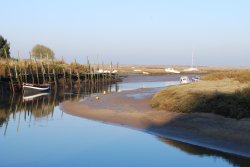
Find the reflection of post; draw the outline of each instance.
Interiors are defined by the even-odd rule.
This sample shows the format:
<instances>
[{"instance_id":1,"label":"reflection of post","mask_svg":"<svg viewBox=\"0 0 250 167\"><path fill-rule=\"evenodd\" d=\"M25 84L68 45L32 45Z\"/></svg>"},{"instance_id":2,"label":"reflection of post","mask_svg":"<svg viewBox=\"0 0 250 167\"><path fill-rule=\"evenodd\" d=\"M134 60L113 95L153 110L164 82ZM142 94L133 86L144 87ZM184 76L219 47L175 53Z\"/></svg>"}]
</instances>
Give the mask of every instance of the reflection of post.
<instances>
[{"instance_id":1,"label":"reflection of post","mask_svg":"<svg viewBox=\"0 0 250 167\"><path fill-rule=\"evenodd\" d=\"M70 73L69 78L70 84L70 88L72 91L72 71L70 67L69 71L70 69L69 75Z\"/></svg>"},{"instance_id":2,"label":"reflection of post","mask_svg":"<svg viewBox=\"0 0 250 167\"><path fill-rule=\"evenodd\" d=\"M19 111L18 118L17 128L17 132L19 132L20 123L21 115L22 110L23 106L24 103L22 103L22 99L23 97L22 96L18 96L18 101L17 99L18 105L18 109L17 110ZM25 111L25 108L24 109Z\"/></svg>"},{"instance_id":3,"label":"reflection of post","mask_svg":"<svg viewBox=\"0 0 250 167\"><path fill-rule=\"evenodd\" d=\"M41 62L41 67L43 78L43 83L45 83L45 71L42 60Z\"/></svg>"},{"instance_id":4,"label":"reflection of post","mask_svg":"<svg viewBox=\"0 0 250 167\"><path fill-rule=\"evenodd\" d=\"M115 91L118 92L119 90L119 86L116 82L115 89Z\"/></svg>"},{"instance_id":5,"label":"reflection of post","mask_svg":"<svg viewBox=\"0 0 250 167\"><path fill-rule=\"evenodd\" d=\"M9 109L6 115L7 115L6 120L6 124L4 132L4 136L6 136L8 125L9 119L12 109L13 102L14 94L11 94L10 105Z\"/></svg>"},{"instance_id":6,"label":"reflection of post","mask_svg":"<svg viewBox=\"0 0 250 167\"><path fill-rule=\"evenodd\" d=\"M31 120L33 112L33 103L34 101L32 99L30 110L29 112L28 110L28 115L29 113L30 112L29 126L30 128L31 126Z\"/></svg>"},{"instance_id":7,"label":"reflection of post","mask_svg":"<svg viewBox=\"0 0 250 167\"><path fill-rule=\"evenodd\" d=\"M65 70L63 67L63 90L65 90L66 75Z\"/></svg>"},{"instance_id":8,"label":"reflection of post","mask_svg":"<svg viewBox=\"0 0 250 167\"><path fill-rule=\"evenodd\" d=\"M19 132L20 122L21 115L21 111L19 111L18 121L17 132ZM25 110L25 112L26 112L26 111Z\"/></svg>"},{"instance_id":9,"label":"reflection of post","mask_svg":"<svg viewBox=\"0 0 250 167\"><path fill-rule=\"evenodd\" d=\"M54 111L55 103L57 95L57 89L56 89L53 95L53 101L52 106L53 110L52 108L51 118L53 118Z\"/></svg>"},{"instance_id":10,"label":"reflection of post","mask_svg":"<svg viewBox=\"0 0 250 167\"><path fill-rule=\"evenodd\" d=\"M80 93L81 91L81 86L78 87L77 96L77 100L79 100Z\"/></svg>"},{"instance_id":11,"label":"reflection of post","mask_svg":"<svg viewBox=\"0 0 250 167\"><path fill-rule=\"evenodd\" d=\"M56 90L57 88L57 79L55 69L53 69L54 82L55 88Z\"/></svg>"}]
</instances>

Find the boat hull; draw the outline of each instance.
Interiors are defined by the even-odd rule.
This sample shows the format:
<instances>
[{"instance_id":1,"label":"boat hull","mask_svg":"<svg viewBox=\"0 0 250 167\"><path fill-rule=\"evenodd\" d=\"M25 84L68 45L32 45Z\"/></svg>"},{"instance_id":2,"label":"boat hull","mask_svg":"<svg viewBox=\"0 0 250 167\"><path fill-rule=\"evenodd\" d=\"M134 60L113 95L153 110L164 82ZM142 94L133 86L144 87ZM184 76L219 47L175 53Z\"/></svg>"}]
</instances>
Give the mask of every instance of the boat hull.
<instances>
[{"instance_id":1,"label":"boat hull","mask_svg":"<svg viewBox=\"0 0 250 167\"><path fill-rule=\"evenodd\" d=\"M26 92L45 92L50 90L50 86L47 84L40 85L30 84L23 84L23 91Z\"/></svg>"}]
</instances>

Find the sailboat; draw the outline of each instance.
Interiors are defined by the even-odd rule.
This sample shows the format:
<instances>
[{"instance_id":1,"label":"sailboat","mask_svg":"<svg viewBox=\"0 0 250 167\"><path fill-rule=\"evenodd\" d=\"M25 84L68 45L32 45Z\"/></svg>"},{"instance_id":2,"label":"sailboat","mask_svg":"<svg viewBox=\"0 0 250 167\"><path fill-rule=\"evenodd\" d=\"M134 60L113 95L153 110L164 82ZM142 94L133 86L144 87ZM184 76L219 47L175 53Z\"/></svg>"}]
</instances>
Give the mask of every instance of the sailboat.
<instances>
[{"instance_id":1,"label":"sailboat","mask_svg":"<svg viewBox=\"0 0 250 167\"><path fill-rule=\"evenodd\" d=\"M192 51L192 64L190 68L184 69L185 72L198 71L198 68L194 67L194 48Z\"/></svg>"}]
</instances>

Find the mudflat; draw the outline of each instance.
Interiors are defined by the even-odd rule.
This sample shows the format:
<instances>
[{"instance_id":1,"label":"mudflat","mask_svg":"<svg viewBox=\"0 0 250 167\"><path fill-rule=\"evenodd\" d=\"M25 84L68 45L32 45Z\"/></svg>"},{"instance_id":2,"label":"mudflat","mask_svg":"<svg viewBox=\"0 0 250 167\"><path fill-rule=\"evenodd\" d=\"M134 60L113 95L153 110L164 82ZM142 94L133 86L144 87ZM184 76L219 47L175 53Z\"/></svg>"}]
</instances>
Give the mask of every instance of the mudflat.
<instances>
[{"instance_id":1,"label":"mudflat","mask_svg":"<svg viewBox=\"0 0 250 167\"><path fill-rule=\"evenodd\" d=\"M151 108L150 101L153 95L159 89L151 88L143 88L135 90L125 91L117 93L112 93L104 95L102 94L98 94L87 97L81 102L75 102L67 101L61 104L60 105L61 109L68 114L89 119L117 125L124 126L136 129L159 136L161 136L180 141L209 148L221 151L235 154L247 157L250 157L250 119L245 119L237 120L213 114L203 113L180 113L168 111L159 111ZM97 95L100 100L95 100Z\"/></svg>"}]
</instances>

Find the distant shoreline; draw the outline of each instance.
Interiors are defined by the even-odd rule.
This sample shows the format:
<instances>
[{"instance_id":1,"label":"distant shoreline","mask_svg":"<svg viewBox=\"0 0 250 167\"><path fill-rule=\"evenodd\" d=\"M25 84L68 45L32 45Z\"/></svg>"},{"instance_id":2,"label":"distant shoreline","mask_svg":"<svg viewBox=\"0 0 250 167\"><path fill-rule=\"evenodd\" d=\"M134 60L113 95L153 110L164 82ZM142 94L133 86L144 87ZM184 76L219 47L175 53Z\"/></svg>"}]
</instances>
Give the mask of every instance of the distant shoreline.
<instances>
[{"instance_id":1,"label":"distant shoreline","mask_svg":"<svg viewBox=\"0 0 250 167\"><path fill-rule=\"evenodd\" d=\"M244 119L238 120L224 117L212 114L200 113L188 113L190 114L162 111L157 111L150 107L150 101L154 92L154 89L145 88L141 89L108 94L107 95L97 94L101 99L96 101L95 96L87 97L84 101L80 103L67 101L61 104L60 107L63 111L69 114L89 119L117 125L124 126L136 129L159 136L165 137L176 140L221 151L246 157L250 157L250 119ZM152 95L146 95L142 98L133 98L133 94L147 94L147 93Z\"/></svg>"}]
</instances>

